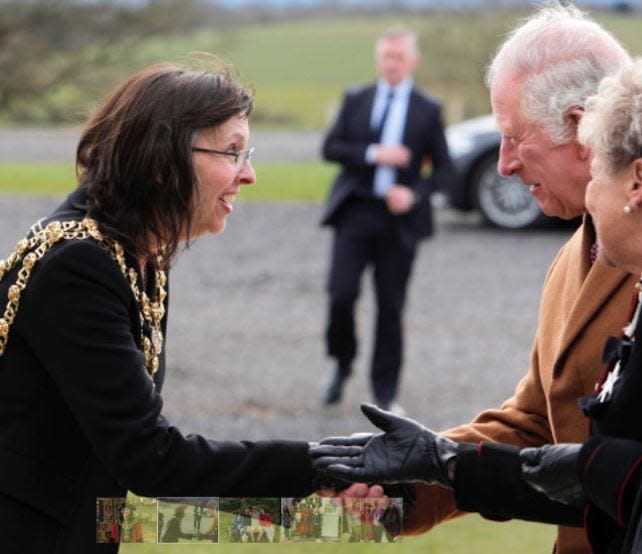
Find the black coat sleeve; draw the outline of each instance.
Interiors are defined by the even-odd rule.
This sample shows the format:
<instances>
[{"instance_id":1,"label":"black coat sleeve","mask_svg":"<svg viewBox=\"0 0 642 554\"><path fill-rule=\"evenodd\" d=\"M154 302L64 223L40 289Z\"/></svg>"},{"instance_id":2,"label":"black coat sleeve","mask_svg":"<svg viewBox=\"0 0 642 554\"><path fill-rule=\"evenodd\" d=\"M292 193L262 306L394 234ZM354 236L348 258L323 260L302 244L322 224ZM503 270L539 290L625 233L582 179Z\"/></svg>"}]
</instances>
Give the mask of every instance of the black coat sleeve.
<instances>
[{"instance_id":1,"label":"black coat sleeve","mask_svg":"<svg viewBox=\"0 0 642 554\"><path fill-rule=\"evenodd\" d=\"M550 500L543 494L535 491L521 479L521 465L518 447L489 443L459 443L458 448L454 484L454 493L458 509L470 512L477 512L488 519L499 520L517 519L573 526L581 526L583 522L583 511Z\"/></svg>"},{"instance_id":2,"label":"black coat sleeve","mask_svg":"<svg viewBox=\"0 0 642 554\"><path fill-rule=\"evenodd\" d=\"M622 526L629 525L635 502L642 492L642 443L633 440L613 438L597 435L590 438L583 446L580 452L580 471L583 487L592 504L608 515L617 523Z\"/></svg>"},{"instance_id":3,"label":"black coat sleeve","mask_svg":"<svg viewBox=\"0 0 642 554\"><path fill-rule=\"evenodd\" d=\"M137 336L138 307L127 283L107 252L91 240L67 242L48 254L35 269L20 308L21 333L53 382L84 435L77 440L87 440L95 453L122 486L144 496L302 496L311 493L313 473L308 457L308 444L304 442L272 441L249 442L213 441L198 435L184 435L161 415L163 401L145 371ZM214 402L218 391L210 390Z\"/></svg>"}]
</instances>

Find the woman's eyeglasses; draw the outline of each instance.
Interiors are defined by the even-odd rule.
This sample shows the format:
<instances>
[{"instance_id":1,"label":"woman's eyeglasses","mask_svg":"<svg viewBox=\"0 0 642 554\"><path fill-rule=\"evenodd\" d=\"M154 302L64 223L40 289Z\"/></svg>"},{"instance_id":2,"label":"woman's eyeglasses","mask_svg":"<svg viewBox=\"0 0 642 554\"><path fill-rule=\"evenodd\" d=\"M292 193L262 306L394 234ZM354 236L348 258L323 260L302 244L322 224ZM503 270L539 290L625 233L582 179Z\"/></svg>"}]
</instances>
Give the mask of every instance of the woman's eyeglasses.
<instances>
[{"instance_id":1,"label":"woman's eyeglasses","mask_svg":"<svg viewBox=\"0 0 642 554\"><path fill-rule=\"evenodd\" d=\"M191 147L193 152L209 153L214 154L229 156L234 158L234 164L239 171L246 161L250 161L256 147L252 147L248 149L235 151L222 151L218 150L199 147Z\"/></svg>"}]
</instances>

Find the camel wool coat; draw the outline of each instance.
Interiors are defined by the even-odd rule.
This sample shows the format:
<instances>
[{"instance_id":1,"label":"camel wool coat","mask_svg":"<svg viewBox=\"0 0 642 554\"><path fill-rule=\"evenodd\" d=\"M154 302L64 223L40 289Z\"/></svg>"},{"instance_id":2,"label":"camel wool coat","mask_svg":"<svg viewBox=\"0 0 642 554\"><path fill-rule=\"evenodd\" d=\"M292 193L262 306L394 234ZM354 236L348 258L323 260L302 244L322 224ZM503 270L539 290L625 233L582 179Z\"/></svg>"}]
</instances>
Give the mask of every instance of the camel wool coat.
<instances>
[{"instance_id":1,"label":"camel wool coat","mask_svg":"<svg viewBox=\"0 0 642 554\"><path fill-rule=\"evenodd\" d=\"M583 223L559 252L547 273L540 304L539 320L527 374L519 382L512 397L505 401L499 409L489 409L479 414L471 423L446 431L447 436L459 442L492 441L524 447L563 442L585 442L589 433L589 421L580 410L578 399L592 394L603 371L602 354L606 336L619 336L629 314L637 277L599 263L591 264L590 252L595 240L595 231L589 216L585 216ZM453 494L443 487L416 485L416 500L410 508L404 522L404 534L423 533L440 522L459 515ZM586 554L590 552L583 528L559 526L555 553L560 554Z\"/></svg>"}]
</instances>

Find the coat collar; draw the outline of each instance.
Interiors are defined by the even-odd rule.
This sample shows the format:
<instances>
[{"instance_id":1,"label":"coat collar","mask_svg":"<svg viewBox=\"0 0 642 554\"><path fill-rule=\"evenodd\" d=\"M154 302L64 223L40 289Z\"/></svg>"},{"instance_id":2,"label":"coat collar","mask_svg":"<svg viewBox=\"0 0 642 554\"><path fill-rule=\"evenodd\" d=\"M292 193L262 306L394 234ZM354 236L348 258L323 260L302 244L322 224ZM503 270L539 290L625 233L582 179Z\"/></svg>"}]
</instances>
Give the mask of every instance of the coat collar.
<instances>
[{"instance_id":1,"label":"coat collar","mask_svg":"<svg viewBox=\"0 0 642 554\"><path fill-rule=\"evenodd\" d=\"M630 274L618 268L608 267L598 262L591 264L590 256L591 248L595 242L595 230L590 216L585 214L582 225L570 241L580 241L580 247L573 249L575 256L570 262L567 274L568 281L564 296L558 299L561 305L561 312L569 315L565 326L555 367L560 368L571 346L587 325L610 299L615 291L629 278ZM623 321L627 314L622 314ZM573 268L580 269L573 272Z\"/></svg>"}]
</instances>

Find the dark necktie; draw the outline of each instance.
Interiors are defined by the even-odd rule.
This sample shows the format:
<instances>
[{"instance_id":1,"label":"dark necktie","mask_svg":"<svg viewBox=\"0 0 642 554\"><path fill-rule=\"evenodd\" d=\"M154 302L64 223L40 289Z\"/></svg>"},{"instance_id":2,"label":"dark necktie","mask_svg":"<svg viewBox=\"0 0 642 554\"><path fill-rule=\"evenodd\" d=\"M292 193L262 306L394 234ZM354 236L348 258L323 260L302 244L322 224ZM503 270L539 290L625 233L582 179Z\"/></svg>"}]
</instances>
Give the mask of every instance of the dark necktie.
<instances>
[{"instance_id":1,"label":"dark necktie","mask_svg":"<svg viewBox=\"0 0 642 554\"><path fill-rule=\"evenodd\" d=\"M380 141L386 121L390 108L392 102L394 98L394 89L391 88L388 93L387 98L386 96L386 101L382 115L378 126L376 130L376 137Z\"/></svg>"}]
</instances>

